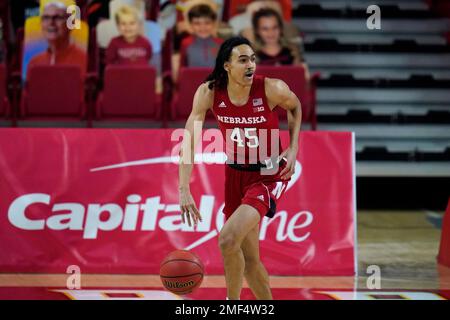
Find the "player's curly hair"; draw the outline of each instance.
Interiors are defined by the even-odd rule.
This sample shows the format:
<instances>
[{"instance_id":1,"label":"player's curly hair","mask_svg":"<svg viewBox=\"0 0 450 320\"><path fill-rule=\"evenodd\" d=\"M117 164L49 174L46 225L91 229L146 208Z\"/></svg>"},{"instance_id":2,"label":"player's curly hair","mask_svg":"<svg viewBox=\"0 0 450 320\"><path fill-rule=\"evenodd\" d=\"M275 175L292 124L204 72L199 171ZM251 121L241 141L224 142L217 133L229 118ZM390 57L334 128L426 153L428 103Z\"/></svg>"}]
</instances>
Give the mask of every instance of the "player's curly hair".
<instances>
[{"instance_id":1,"label":"player's curly hair","mask_svg":"<svg viewBox=\"0 0 450 320\"><path fill-rule=\"evenodd\" d=\"M212 90L215 87L219 89L223 89L226 88L228 81L228 75L224 67L224 63L230 59L233 48L237 46L245 44L252 47L249 40L243 37L237 37L230 38L223 42L219 50L217 55L214 69L210 75L206 78L205 82L210 82L208 88Z\"/></svg>"}]
</instances>

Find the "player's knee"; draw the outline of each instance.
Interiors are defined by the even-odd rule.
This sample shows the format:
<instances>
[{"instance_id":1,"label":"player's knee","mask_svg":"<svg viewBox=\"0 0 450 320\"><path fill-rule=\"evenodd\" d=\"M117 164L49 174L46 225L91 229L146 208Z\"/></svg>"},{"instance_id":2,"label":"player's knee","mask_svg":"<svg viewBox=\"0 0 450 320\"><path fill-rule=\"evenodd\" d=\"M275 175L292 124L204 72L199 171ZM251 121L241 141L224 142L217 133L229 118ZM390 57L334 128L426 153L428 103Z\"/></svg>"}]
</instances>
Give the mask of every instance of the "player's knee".
<instances>
[{"instance_id":1,"label":"player's knee","mask_svg":"<svg viewBox=\"0 0 450 320\"><path fill-rule=\"evenodd\" d=\"M245 257L245 268L244 273L247 274L251 274L255 272L259 267L260 265L260 261L258 257Z\"/></svg>"},{"instance_id":2,"label":"player's knee","mask_svg":"<svg viewBox=\"0 0 450 320\"><path fill-rule=\"evenodd\" d=\"M234 253L238 251L240 247L240 245L232 235L228 234L220 234L219 237L219 245L221 252L225 255Z\"/></svg>"}]
</instances>

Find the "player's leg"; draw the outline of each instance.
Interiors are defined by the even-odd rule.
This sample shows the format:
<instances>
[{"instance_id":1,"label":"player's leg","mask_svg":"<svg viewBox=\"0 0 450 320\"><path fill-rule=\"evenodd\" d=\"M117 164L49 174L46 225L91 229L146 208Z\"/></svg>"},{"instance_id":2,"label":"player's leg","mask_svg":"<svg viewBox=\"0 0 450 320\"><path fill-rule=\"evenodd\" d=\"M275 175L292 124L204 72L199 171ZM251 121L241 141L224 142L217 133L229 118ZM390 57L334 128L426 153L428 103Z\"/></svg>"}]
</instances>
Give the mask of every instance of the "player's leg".
<instances>
[{"instance_id":1,"label":"player's leg","mask_svg":"<svg viewBox=\"0 0 450 320\"><path fill-rule=\"evenodd\" d=\"M245 264L244 274L250 288L257 299L262 300L272 300L272 295L269 283L269 276L264 266L260 260L259 249L259 225L254 227L243 241L241 247L244 256Z\"/></svg>"},{"instance_id":2,"label":"player's leg","mask_svg":"<svg viewBox=\"0 0 450 320\"><path fill-rule=\"evenodd\" d=\"M244 256L241 247L242 242L253 228L258 225L260 218L259 212L254 208L248 205L240 205L223 226L219 236L219 244L224 262L225 275L227 287L227 295L228 299L233 300L239 299L242 286L245 264Z\"/></svg>"}]
</instances>

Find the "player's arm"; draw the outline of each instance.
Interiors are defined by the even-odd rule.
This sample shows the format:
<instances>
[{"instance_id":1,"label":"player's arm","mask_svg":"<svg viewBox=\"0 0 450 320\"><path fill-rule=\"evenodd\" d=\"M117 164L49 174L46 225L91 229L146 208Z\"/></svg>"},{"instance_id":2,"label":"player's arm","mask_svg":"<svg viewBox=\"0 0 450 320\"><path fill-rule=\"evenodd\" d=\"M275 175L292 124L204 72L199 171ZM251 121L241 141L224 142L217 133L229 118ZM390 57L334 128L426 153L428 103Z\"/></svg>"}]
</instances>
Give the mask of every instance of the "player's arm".
<instances>
[{"instance_id":1,"label":"player's arm","mask_svg":"<svg viewBox=\"0 0 450 320\"><path fill-rule=\"evenodd\" d=\"M192 172L195 154L195 146L201 136L203 124L206 114L206 113L213 103L213 91L208 88L206 83L199 86L194 96L192 110L187 120L185 127L184 136L180 153L179 174L179 200L183 224L187 221L189 226L191 226L191 218L195 226L199 220L201 220L201 216L196 206L190 191L189 185Z\"/></svg>"},{"instance_id":2,"label":"player's arm","mask_svg":"<svg viewBox=\"0 0 450 320\"><path fill-rule=\"evenodd\" d=\"M279 106L287 111L288 126L290 137L290 146L280 155L287 158L287 165L280 174L282 179L288 179L294 172L296 159L298 151L299 136L302 117L301 104L298 98L283 80L266 78L265 85L265 90L268 101L271 107Z\"/></svg>"}]
</instances>

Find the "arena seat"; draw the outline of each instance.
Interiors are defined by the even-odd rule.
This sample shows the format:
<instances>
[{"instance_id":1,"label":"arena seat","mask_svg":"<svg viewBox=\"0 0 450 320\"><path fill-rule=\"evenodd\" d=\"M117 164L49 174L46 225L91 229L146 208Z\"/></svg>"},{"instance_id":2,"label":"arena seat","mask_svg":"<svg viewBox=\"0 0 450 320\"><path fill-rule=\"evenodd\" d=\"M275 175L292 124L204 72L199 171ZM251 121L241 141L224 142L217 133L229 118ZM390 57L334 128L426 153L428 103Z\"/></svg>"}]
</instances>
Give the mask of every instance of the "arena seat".
<instances>
[{"instance_id":1,"label":"arena seat","mask_svg":"<svg viewBox=\"0 0 450 320\"><path fill-rule=\"evenodd\" d=\"M171 112L170 116L171 120L186 120L191 112L193 99L195 93L199 85L204 82L204 81L211 72L213 70L210 68L198 67L190 67L188 68L180 68L179 72L178 81L176 85L174 96L172 101ZM207 114L208 119L212 119L213 116L211 112Z\"/></svg>"},{"instance_id":2,"label":"arena seat","mask_svg":"<svg viewBox=\"0 0 450 320\"><path fill-rule=\"evenodd\" d=\"M104 78L104 87L98 98L97 102L95 119L96 121L109 120L130 120L134 121L143 120L154 120L159 121L161 116L161 99L155 92L156 70L153 66L119 66L111 65L106 67Z\"/></svg>"},{"instance_id":3,"label":"arena seat","mask_svg":"<svg viewBox=\"0 0 450 320\"><path fill-rule=\"evenodd\" d=\"M63 65L56 65L52 66L42 65L38 65L30 68L28 73L28 77L23 90L18 125L21 126L36 120L43 126L45 120L54 121L72 122L77 126L85 126L84 120L86 119L86 105L84 101L84 87L79 66Z\"/></svg>"},{"instance_id":4,"label":"arena seat","mask_svg":"<svg viewBox=\"0 0 450 320\"><path fill-rule=\"evenodd\" d=\"M316 89L315 82L319 75L317 74L313 75L311 80L309 83L305 77L305 71L303 66L257 66L256 73L272 78L277 78L286 82L289 87L297 96L300 100L302 107L302 121L311 123L311 127L314 131L317 125L316 110ZM278 108L280 120L285 121L287 116L285 111L280 108Z\"/></svg>"}]
</instances>

